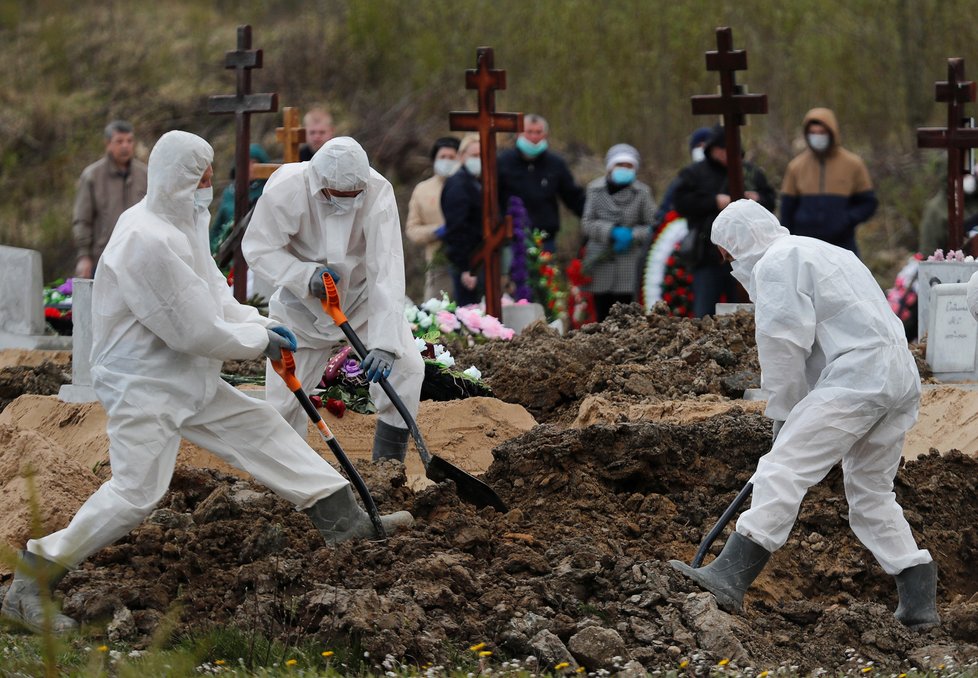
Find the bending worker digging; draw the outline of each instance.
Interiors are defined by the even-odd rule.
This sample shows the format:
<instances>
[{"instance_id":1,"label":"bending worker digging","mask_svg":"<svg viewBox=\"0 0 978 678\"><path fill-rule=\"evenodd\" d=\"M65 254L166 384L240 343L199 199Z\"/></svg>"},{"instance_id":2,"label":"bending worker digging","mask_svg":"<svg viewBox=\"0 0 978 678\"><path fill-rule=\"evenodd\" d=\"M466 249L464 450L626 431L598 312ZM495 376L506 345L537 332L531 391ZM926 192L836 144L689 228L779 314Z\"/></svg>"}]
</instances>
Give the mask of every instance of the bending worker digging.
<instances>
[{"instance_id":1,"label":"bending worker digging","mask_svg":"<svg viewBox=\"0 0 978 678\"><path fill-rule=\"evenodd\" d=\"M850 252L811 238L792 236L765 208L749 200L739 200L725 209L712 224L712 238L755 304L756 340L764 390L769 394L766 415L774 420L772 449L759 460L754 476L751 508L742 514L721 553L707 566L695 569L677 560L671 565L715 595L721 607L739 612L745 592L767 563L772 553L786 543L806 492L841 460L851 528L887 573L895 577L899 595L896 619L912 628L925 628L940 623L936 605L937 567L928 551L919 549L893 492L893 481L901 459L904 436L916 419L921 392L919 375L901 325L869 270Z\"/></svg>"},{"instance_id":2,"label":"bending worker digging","mask_svg":"<svg viewBox=\"0 0 978 678\"><path fill-rule=\"evenodd\" d=\"M112 477L87 500L64 530L28 542L2 604L2 614L38 631L44 623L43 601L65 573L90 555L126 535L153 510L169 487L181 436L249 474L307 513L328 543L373 535L372 521L355 500L350 484L319 456L268 403L248 397L220 379L221 361L253 359L262 354L280 360L282 349L296 350L295 336L285 326L260 316L253 307L237 304L209 253L207 205L211 202L212 147L198 136L177 130L162 136L150 154L147 197L122 215L98 266L93 291L93 385L108 415ZM387 532L412 523L412 517L405 511L381 517ZM51 621L54 632L66 632L78 626L73 619L57 613Z\"/></svg>"}]
</instances>

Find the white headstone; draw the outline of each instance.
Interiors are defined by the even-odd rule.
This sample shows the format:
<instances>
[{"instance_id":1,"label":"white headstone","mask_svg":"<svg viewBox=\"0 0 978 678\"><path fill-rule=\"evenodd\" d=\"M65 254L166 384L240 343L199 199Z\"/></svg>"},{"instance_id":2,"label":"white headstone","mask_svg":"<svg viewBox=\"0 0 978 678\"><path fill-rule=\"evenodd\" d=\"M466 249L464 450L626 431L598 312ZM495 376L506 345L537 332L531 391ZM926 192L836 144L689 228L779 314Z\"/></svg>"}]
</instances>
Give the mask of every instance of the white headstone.
<instances>
[{"instance_id":1,"label":"white headstone","mask_svg":"<svg viewBox=\"0 0 978 678\"><path fill-rule=\"evenodd\" d=\"M960 283L966 283L978 269L978 261L968 262L949 262L921 261L918 268L918 340L922 340L929 329L929 307L932 287L939 284Z\"/></svg>"},{"instance_id":2,"label":"white headstone","mask_svg":"<svg viewBox=\"0 0 978 678\"><path fill-rule=\"evenodd\" d=\"M72 346L72 383L60 386L59 397L63 402L91 402L97 399L92 387L91 372L91 351L93 338L92 315L92 280L76 278L73 280L72 299L72 319L73 323Z\"/></svg>"},{"instance_id":3,"label":"white headstone","mask_svg":"<svg viewBox=\"0 0 978 678\"><path fill-rule=\"evenodd\" d=\"M978 379L978 321L971 315L967 303L967 283L954 283L950 284L938 284L931 288L929 303L928 335L926 359L936 377L943 381L969 381Z\"/></svg>"},{"instance_id":4,"label":"white headstone","mask_svg":"<svg viewBox=\"0 0 978 678\"><path fill-rule=\"evenodd\" d=\"M33 250L4 246L0 246L0 348L47 349L65 349L70 347L70 338L45 334L46 327L43 305L43 273L40 253Z\"/></svg>"},{"instance_id":5,"label":"white headstone","mask_svg":"<svg viewBox=\"0 0 978 678\"><path fill-rule=\"evenodd\" d=\"M546 316L542 305L537 303L529 303L527 304L511 304L502 307L502 316L501 320L504 326L513 329L518 335L524 329L531 324L538 321L546 322Z\"/></svg>"}]
</instances>

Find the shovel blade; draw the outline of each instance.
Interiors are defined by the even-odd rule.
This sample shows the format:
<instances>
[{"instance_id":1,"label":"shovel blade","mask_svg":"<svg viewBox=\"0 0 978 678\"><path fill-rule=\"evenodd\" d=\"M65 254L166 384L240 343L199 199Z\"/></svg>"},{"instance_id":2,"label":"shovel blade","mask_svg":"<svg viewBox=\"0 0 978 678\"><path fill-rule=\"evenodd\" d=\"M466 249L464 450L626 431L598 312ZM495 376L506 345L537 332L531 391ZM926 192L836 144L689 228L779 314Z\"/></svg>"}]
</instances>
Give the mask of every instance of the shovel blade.
<instances>
[{"instance_id":1,"label":"shovel blade","mask_svg":"<svg viewBox=\"0 0 978 678\"><path fill-rule=\"evenodd\" d=\"M465 501L474 505L479 508L489 506L502 513L508 512L508 508L502 500L491 487L476 478L462 469L448 462L436 455L432 455L426 469L426 477L435 482L450 480L455 483L459 497Z\"/></svg>"}]
</instances>

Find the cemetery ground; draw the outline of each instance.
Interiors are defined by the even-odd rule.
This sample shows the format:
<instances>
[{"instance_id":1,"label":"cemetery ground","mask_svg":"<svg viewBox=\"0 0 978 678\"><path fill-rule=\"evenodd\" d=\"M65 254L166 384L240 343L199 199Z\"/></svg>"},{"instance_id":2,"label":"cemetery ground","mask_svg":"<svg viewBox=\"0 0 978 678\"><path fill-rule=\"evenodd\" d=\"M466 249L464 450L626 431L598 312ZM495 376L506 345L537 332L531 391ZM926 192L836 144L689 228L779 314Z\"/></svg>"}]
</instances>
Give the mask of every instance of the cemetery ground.
<instances>
[{"instance_id":1,"label":"cemetery ground","mask_svg":"<svg viewBox=\"0 0 978 678\"><path fill-rule=\"evenodd\" d=\"M424 404L418 419L433 451L483 476L510 507L506 514L461 503L451 485L424 485L418 466L367 462L373 421L366 416L327 420L368 483L382 512L408 508L418 521L384 543L360 541L327 548L306 517L263 488L187 446L163 503L130 536L92 556L58 587L65 611L85 624L76 662L139 663L127 653L200 641L193 659L200 672L230 670L239 660L277 662L282 670L332 670L339 673L500 672L696 675L786 673L975 675L978 664L978 472L975 393L944 386L927 388L918 425L910 434L894 489L918 540L938 561L941 627L918 634L895 621L896 586L851 533L839 469L810 491L787 545L776 553L746 597L744 615L730 615L666 564L672 558L690 561L704 535L744 484L771 442L762 403L738 399L759 382L751 316L742 314L698 321L644 313L634 306L616 308L609 320L563 337L538 325L511 341L480 345L455 356L459 364L476 363L498 397ZM104 415L97 404L64 404L52 394L68 379L65 354L0 353L0 397L11 400L0 413L0 537L9 545L21 544L30 526L20 468L31 459L43 523L59 528L107 475ZM5 632L0 648L25 637Z\"/></svg>"}]
</instances>

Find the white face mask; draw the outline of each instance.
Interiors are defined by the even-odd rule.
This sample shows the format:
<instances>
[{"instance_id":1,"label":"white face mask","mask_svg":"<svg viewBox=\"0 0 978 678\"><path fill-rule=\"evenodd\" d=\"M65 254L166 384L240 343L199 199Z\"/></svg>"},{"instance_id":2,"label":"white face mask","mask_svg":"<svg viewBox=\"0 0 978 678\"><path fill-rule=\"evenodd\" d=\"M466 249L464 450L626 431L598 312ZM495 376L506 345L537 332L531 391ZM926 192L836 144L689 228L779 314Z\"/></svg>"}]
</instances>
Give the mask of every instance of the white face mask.
<instances>
[{"instance_id":1,"label":"white face mask","mask_svg":"<svg viewBox=\"0 0 978 678\"><path fill-rule=\"evenodd\" d=\"M473 175L473 176L478 177L481 175L481 158L477 157L465 159L464 165L467 171Z\"/></svg>"},{"instance_id":2,"label":"white face mask","mask_svg":"<svg viewBox=\"0 0 978 678\"><path fill-rule=\"evenodd\" d=\"M964 192L969 195L974 194L978 186L978 182L973 174L965 174L962 178L962 183Z\"/></svg>"},{"instance_id":3,"label":"white face mask","mask_svg":"<svg viewBox=\"0 0 978 678\"><path fill-rule=\"evenodd\" d=\"M458 168L458 162L455 160L447 158L441 158L434 161L433 168L435 175L445 177L447 177L454 173Z\"/></svg>"},{"instance_id":4,"label":"white face mask","mask_svg":"<svg viewBox=\"0 0 978 678\"><path fill-rule=\"evenodd\" d=\"M213 187L209 187L205 188L199 188L195 190L194 197L194 202L195 208L201 209L199 208L207 209L213 201Z\"/></svg>"},{"instance_id":5,"label":"white face mask","mask_svg":"<svg viewBox=\"0 0 978 678\"><path fill-rule=\"evenodd\" d=\"M817 152L821 152L827 150L831 143L831 135L827 134L807 134L807 141L810 147Z\"/></svg>"},{"instance_id":6,"label":"white face mask","mask_svg":"<svg viewBox=\"0 0 978 678\"><path fill-rule=\"evenodd\" d=\"M339 216L345 215L359 208L364 203L364 193L361 193L354 197L345 197L335 196L325 193L325 189L321 194L326 200L326 209L328 214Z\"/></svg>"},{"instance_id":7,"label":"white face mask","mask_svg":"<svg viewBox=\"0 0 978 678\"><path fill-rule=\"evenodd\" d=\"M705 151L703 147L696 147L691 150L691 154L692 162L696 163L701 161L705 159L706 155Z\"/></svg>"}]
</instances>

